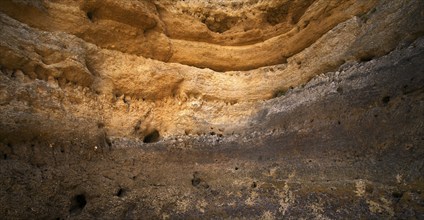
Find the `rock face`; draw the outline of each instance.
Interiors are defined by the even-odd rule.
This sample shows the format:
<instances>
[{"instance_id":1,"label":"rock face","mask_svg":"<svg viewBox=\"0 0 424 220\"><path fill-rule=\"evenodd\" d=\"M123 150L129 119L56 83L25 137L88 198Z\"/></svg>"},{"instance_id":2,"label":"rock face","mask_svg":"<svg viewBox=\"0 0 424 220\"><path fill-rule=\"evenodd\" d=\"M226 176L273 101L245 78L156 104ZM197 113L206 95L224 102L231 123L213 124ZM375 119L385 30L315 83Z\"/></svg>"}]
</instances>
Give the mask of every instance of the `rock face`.
<instances>
[{"instance_id":1,"label":"rock face","mask_svg":"<svg viewBox=\"0 0 424 220\"><path fill-rule=\"evenodd\" d=\"M46 1L0 0L0 175L0 215L8 219L48 218L105 219L223 219L350 218L424 218L424 163L424 86L424 2L420 0L329 1L325 0L268 1L248 0L214 1L182 0L121 1L103 0L50 0Z\"/></svg>"}]
</instances>

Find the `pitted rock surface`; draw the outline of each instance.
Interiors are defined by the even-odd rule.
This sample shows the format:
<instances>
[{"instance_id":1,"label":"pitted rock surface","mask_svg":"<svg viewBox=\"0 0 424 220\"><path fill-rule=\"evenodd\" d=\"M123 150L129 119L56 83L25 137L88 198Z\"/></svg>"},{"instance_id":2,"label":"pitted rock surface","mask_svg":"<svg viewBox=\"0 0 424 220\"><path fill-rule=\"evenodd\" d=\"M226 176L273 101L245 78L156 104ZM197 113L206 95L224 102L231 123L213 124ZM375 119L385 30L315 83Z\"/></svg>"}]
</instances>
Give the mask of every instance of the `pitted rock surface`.
<instances>
[{"instance_id":1,"label":"pitted rock surface","mask_svg":"<svg viewBox=\"0 0 424 220\"><path fill-rule=\"evenodd\" d=\"M424 86L424 2L419 0L326 1L322 0L270 1L248 0L211 1L191 0L132 0L128 1L96 0L0 0L0 186L0 215L7 219L339 219L353 218L424 219L424 163Z\"/></svg>"}]
</instances>

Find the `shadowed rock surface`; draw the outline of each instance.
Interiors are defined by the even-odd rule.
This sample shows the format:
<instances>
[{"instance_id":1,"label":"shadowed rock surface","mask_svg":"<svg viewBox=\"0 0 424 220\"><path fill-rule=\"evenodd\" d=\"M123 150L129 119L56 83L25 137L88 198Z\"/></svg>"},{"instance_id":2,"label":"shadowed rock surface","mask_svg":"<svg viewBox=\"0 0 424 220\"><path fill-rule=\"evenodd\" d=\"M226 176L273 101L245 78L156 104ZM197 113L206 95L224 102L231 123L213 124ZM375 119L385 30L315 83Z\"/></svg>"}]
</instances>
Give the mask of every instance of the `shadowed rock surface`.
<instances>
[{"instance_id":1,"label":"shadowed rock surface","mask_svg":"<svg viewBox=\"0 0 424 220\"><path fill-rule=\"evenodd\" d=\"M238 0L213 2L191 0L183 1L36 1L9 0L0 2L0 176L0 215L7 219L342 219L348 218L383 219L424 219L424 99L424 6L422 1L270 1Z\"/></svg>"}]
</instances>

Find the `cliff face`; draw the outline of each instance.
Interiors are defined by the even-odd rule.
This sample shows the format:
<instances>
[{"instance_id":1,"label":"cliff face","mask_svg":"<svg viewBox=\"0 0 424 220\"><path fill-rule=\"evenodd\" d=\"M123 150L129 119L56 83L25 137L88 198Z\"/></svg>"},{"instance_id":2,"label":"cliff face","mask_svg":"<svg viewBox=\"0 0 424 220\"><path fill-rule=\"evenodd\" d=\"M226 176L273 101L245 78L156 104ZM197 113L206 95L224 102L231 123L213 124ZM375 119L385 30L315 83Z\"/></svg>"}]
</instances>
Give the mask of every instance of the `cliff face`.
<instances>
[{"instance_id":1,"label":"cliff face","mask_svg":"<svg viewBox=\"0 0 424 220\"><path fill-rule=\"evenodd\" d=\"M162 136L209 133L210 126L222 130L223 135L243 131L261 101L270 99L305 83L316 75L335 70L345 63L367 60L387 54L399 44L408 44L421 35L423 29L422 1L333 1L252 1L248 2L238 1L217 4L200 1L127 1L121 3L114 1L1 1L1 63L7 71L21 70L24 76L49 82L61 91L72 86L92 95L77 104L62 106L78 115L93 118L104 125L110 136L129 136L142 138L153 129L158 130ZM95 104L86 110L86 105L91 102ZM134 127L139 127L139 132L134 133Z\"/></svg>"},{"instance_id":2,"label":"cliff face","mask_svg":"<svg viewBox=\"0 0 424 220\"><path fill-rule=\"evenodd\" d=\"M0 214L9 218L172 218L331 218L422 218L424 197L423 162L424 68L421 64L424 59L424 2L417 0L330 1L318 0L279 1L237 0L228 1L168 0L136 1L56 0L44 1L0 0L0 157L1 186L0 195Z\"/></svg>"}]
</instances>

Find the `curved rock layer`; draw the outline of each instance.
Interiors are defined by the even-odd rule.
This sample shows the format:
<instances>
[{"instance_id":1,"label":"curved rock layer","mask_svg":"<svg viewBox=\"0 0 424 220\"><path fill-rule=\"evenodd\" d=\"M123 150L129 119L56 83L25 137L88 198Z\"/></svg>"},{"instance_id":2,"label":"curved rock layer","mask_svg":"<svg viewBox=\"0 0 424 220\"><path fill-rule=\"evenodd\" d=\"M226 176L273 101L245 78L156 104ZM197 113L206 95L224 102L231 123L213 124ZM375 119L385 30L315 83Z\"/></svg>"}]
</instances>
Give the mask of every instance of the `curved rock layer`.
<instances>
[{"instance_id":1,"label":"curved rock layer","mask_svg":"<svg viewBox=\"0 0 424 220\"><path fill-rule=\"evenodd\" d=\"M313 0L301 1L252 1L248 2L230 1L218 5L201 1L133 1L118 2L109 0L105 1L89 0L91 1L57 1L53 2L9 1L3 1L1 5L4 12L33 27L49 31L62 31L79 37L100 47L142 56L162 61L180 63L198 67L205 67L221 71L254 69L260 67L285 63L286 59L308 47L320 37L338 24L355 16L364 14L376 5L377 0L369 1L356 1L352 0L336 1Z\"/></svg>"},{"instance_id":2,"label":"curved rock layer","mask_svg":"<svg viewBox=\"0 0 424 220\"><path fill-rule=\"evenodd\" d=\"M300 0L290 1L232 0L226 1L172 0L130 1L94 0L6 0L0 3L0 186L0 215L8 219L48 218L105 219L273 219L300 218L339 219L356 217L365 218L424 218L424 172L422 159L424 155L424 68L424 1L385 0L357 1Z\"/></svg>"},{"instance_id":3,"label":"curved rock layer","mask_svg":"<svg viewBox=\"0 0 424 220\"><path fill-rule=\"evenodd\" d=\"M217 127L229 134L242 130L255 110L258 102L276 97L290 89L305 83L315 76L336 69L345 63L367 60L386 54L400 44L407 44L422 35L424 28L423 1L289 1L285 2L261 1L237 1L218 4L199 1L127 1L120 3L113 1L1 1L1 50L0 61L4 68L20 71L29 78L47 81L62 88L69 83L85 88L94 93L96 98L102 97L105 105L126 105L126 111L120 112L110 107L102 107L96 115L107 127L111 135L130 135L139 122L145 127L154 127L165 136L188 133L193 134L209 133L209 127ZM271 61L274 56L285 57L286 63L263 67L273 63L265 63L254 66L259 68L247 71L216 72L210 69L200 69L196 67L195 60L228 65L237 70L239 65L249 65L261 60ZM208 22L219 20L224 16L242 17L251 12L253 17L238 21L227 31L216 33L208 29ZM256 39L240 34L240 28L248 24L252 25L252 30L261 30L266 36L255 34ZM194 50L182 53L191 60L187 63L171 58L182 50ZM120 114L128 115L125 124L115 123ZM303 20L311 21L302 30L298 27ZM173 54L151 51L169 48ZM238 60L235 64L230 57L217 58L222 55L233 57ZM165 54L166 60L151 54ZM238 42L230 42L226 36L231 36ZM179 50L176 41L185 44ZM133 108L137 109L135 114L130 114ZM206 58L197 53L209 54ZM281 55L285 51L292 51L285 55ZM84 110L76 107L83 115ZM172 62L178 62L192 65L184 65ZM144 36L139 36L138 32L143 32ZM242 51L239 55L233 51Z\"/></svg>"}]
</instances>

